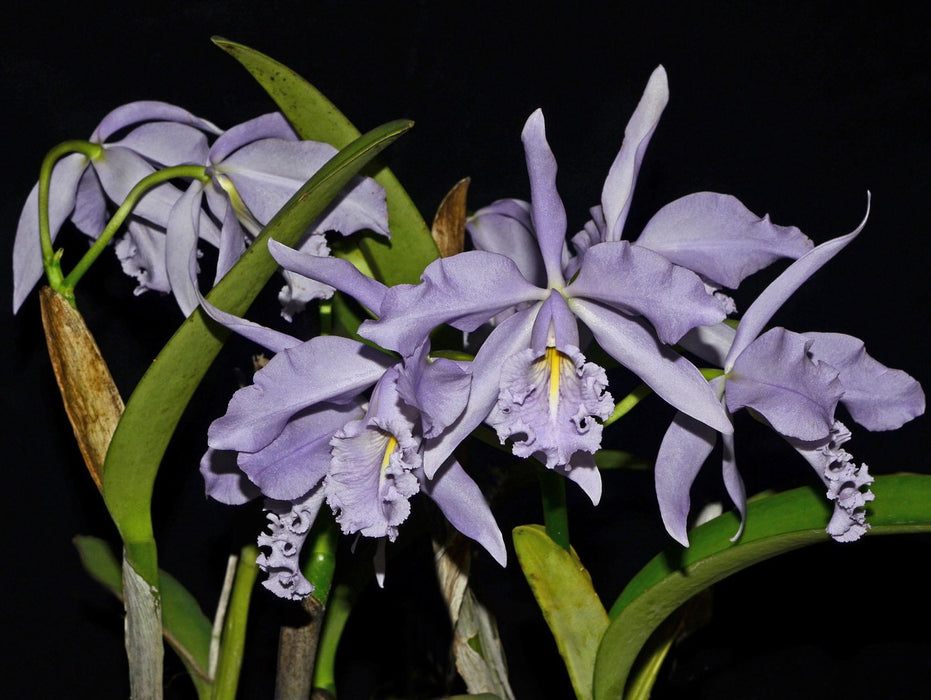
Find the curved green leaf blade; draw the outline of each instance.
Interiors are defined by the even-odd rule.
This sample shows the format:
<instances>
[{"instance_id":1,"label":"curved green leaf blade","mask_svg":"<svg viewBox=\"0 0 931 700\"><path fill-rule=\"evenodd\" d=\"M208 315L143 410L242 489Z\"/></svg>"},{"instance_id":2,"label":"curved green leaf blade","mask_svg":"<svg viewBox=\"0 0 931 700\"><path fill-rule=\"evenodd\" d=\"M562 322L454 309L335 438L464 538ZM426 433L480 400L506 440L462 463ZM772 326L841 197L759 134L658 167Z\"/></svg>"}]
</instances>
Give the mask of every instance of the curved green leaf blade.
<instances>
[{"instance_id":1,"label":"curved green leaf blade","mask_svg":"<svg viewBox=\"0 0 931 700\"><path fill-rule=\"evenodd\" d=\"M213 42L242 64L276 103L303 139L323 141L340 149L359 136L358 130L331 102L312 85L292 70L256 50L219 37L214 37ZM381 167L369 174L386 190L390 227L392 234L390 245L378 236L361 238L359 244L377 278L386 284L417 283L424 268L440 255L423 218L393 173L385 167Z\"/></svg>"},{"instance_id":2,"label":"curved green leaf blade","mask_svg":"<svg viewBox=\"0 0 931 700\"><path fill-rule=\"evenodd\" d=\"M568 671L576 696L581 699L591 698L593 670L599 643L608 625L608 617L592 585L590 576L574 552L567 551L550 539L543 527L538 525L517 526L513 532L513 541L520 565L549 626Z\"/></svg>"},{"instance_id":3,"label":"curved green leaf blade","mask_svg":"<svg viewBox=\"0 0 931 700\"><path fill-rule=\"evenodd\" d=\"M811 488L806 487L762 497L749 504L746 529L737 544L728 540L737 531L738 521L736 514L727 513L695 529L690 535L691 546L687 549L676 547L650 561L626 587L609 613L611 621L598 652L594 675L594 697L599 700L620 698L637 655L652 633L668 615L694 595L730 575L755 563L804 546L830 541L824 530L830 516L830 507L823 495ZM895 534L931 531L931 476L911 474L878 477L871 488L877 498L870 506L871 534Z\"/></svg>"},{"instance_id":4,"label":"curved green leaf blade","mask_svg":"<svg viewBox=\"0 0 931 700\"><path fill-rule=\"evenodd\" d=\"M201 697L209 697L210 683L207 672L211 631L211 624L191 594L172 575L160 571L163 633L169 644L183 661ZM122 601L123 587L121 565L106 542L99 538L88 536L76 536L74 541L83 565L88 574Z\"/></svg>"},{"instance_id":5,"label":"curved green leaf blade","mask_svg":"<svg viewBox=\"0 0 931 700\"><path fill-rule=\"evenodd\" d=\"M110 444L103 471L103 493L109 511L123 538L126 553L141 576L152 585L157 585L157 568L150 509L154 480L165 450L184 409L229 333L198 308L181 326L159 354L132 394ZM287 245L295 245L312 222L357 172L382 150L412 127L411 121L399 120L384 125L359 138L337 154L299 190L266 227L261 235L207 297L215 306L237 315L243 315L277 267L267 248L267 239L273 238Z\"/></svg>"}]
</instances>

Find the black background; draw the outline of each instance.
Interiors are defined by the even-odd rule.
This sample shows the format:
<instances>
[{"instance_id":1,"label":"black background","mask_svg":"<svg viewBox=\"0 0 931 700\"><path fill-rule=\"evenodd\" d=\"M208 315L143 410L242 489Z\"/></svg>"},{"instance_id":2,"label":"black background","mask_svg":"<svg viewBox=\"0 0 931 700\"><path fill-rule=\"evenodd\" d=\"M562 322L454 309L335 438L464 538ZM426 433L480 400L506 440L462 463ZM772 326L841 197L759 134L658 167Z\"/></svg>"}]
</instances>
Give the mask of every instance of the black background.
<instances>
[{"instance_id":1,"label":"black background","mask_svg":"<svg viewBox=\"0 0 931 700\"><path fill-rule=\"evenodd\" d=\"M16 221L45 151L63 139L86 138L108 110L135 99L158 99L179 104L225 128L273 109L270 101L236 63L208 41L216 33L266 52L312 81L363 130L402 116L416 120L416 127L385 156L426 216L456 180L471 175L470 206L479 207L499 197L529 195L518 133L531 110L542 106L560 169L559 184L573 228L585 222L650 72L660 62L668 69L671 98L645 159L627 230L633 236L660 206L691 191L710 190L735 194L753 211L799 227L817 242L848 232L860 221L869 189L874 203L866 232L787 303L774 321L794 329L844 331L863 338L873 356L928 383L929 233L928 22L899 5L880 10L876 3L590 3L550 9L535 3L219 2L162 2L143 10L125 3L21 3L5 11L0 66L4 144L0 308L11 309L10 254ZM716 587L716 621L681 644L656 690L660 698L912 698L931 680L926 576L929 539L915 536L818 547L757 566ZM3 390L3 568L0 604L0 695L11 698L127 697L119 606L83 574L70 541L77 533L115 536L79 456L53 383L34 294L17 317L0 313ZM432 697L453 689L443 646L445 625L422 543L415 541L390 564L387 590L367 590L349 627L340 663L341 698ZM228 549L262 525L256 514L205 502L196 468L208 422L220 414L254 347L235 342L212 370L168 453L156 494L160 561L212 609ZM573 540L607 604L632 574L666 543L646 473L610 473L597 510L572 493ZM170 299L130 296L133 285L109 255L79 288L78 300L125 396L181 319ZM566 675L513 559L504 573L479 553L475 566L478 590L498 612L518 698L571 697ZM777 439L750 422L738 426L738 459L751 491L816 483L807 466ZM923 417L893 434L856 433L848 448L875 473L928 470L927 422ZM271 698L275 624L283 608L261 589L257 593L241 697ZM616 432L618 445L654 451L669 411L651 403ZM540 519L532 494L520 493L499 511L503 528ZM169 661L168 697L192 697L175 661ZM738 303L766 285L762 276L749 280ZM713 468L698 487L715 495ZM76 250L85 244L75 235L61 240Z\"/></svg>"}]
</instances>

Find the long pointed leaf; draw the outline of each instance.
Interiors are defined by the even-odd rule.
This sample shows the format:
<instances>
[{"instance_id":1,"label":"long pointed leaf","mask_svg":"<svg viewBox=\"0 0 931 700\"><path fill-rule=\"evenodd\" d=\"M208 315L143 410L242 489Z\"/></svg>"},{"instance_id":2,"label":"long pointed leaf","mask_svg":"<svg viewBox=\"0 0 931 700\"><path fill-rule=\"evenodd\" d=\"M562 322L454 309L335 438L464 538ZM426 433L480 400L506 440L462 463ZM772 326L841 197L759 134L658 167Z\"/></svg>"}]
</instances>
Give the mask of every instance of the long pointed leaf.
<instances>
[{"instance_id":1,"label":"long pointed leaf","mask_svg":"<svg viewBox=\"0 0 931 700\"><path fill-rule=\"evenodd\" d=\"M126 546L126 553L141 576L152 585L157 585L157 567L150 508L154 480L165 450L184 409L229 333L198 308L183 324L162 350L133 392L111 442L104 465L103 492L108 507ZM272 238L288 245L294 245L312 222L355 174L382 150L412 127L412 122L400 120L384 125L359 138L337 154L299 190L266 227L263 233L207 297L215 306L234 314L243 315L277 267L267 248L267 239Z\"/></svg>"},{"instance_id":2,"label":"long pointed leaf","mask_svg":"<svg viewBox=\"0 0 931 700\"><path fill-rule=\"evenodd\" d=\"M694 595L726 577L755 563L807 545L830 541L824 529L830 515L828 502L814 489L806 487L779 494L762 497L749 504L746 529L737 544L729 540L738 527L737 515L727 513L695 529L690 535L689 549L673 548L650 561L626 587L610 611L611 622L598 650L594 676L594 697L598 700L621 698L631 669L641 649L651 634L669 614ZM931 476L911 474L878 477L871 488L877 498L870 506L871 534L890 534L931 532Z\"/></svg>"},{"instance_id":3,"label":"long pointed leaf","mask_svg":"<svg viewBox=\"0 0 931 700\"><path fill-rule=\"evenodd\" d=\"M540 525L517 526L512 533L515 549L521 566L553 635L566 666L577 698L586 700L592 697L592 677L598 645L608 625L608 617L592 585L590 576L575 554L555 543Z\"/></svg>"},{"instance_id":4,"label":"long pointed leaf","mask_svg":"<svg viewBox=\"0 0 931 700\"><path fill-rule=\"evenodd\" d=\"M302 138L326 142L340 149L359 136L359 131L333 104L312 85L292 70L256 50L215 36L212 41L243 65L275 102ZM379 280L389 285L401 283L416 283L423 269L440 255L421 215L393 173L384 166L371 173L376 181L386 189L390 228L393 235L390 244L379 238L362 238L359 245Z\"/></svg>"}]
</instances>

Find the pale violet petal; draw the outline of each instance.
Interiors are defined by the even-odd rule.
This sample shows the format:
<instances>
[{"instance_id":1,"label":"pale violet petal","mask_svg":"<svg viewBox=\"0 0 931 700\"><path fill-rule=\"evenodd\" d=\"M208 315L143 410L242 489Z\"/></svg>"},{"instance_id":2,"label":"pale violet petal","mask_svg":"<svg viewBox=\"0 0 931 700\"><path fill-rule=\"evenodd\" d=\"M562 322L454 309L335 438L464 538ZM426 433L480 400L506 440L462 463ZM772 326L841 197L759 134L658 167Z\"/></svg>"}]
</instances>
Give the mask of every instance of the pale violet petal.
<instances>
[{"instance_id":1,"label":"pale violet petal","mask_svg":"<svg viewBox=\"0 0 931 700\"><path fill-rule=\"evenodd\" d=\"M471 382L471 367L469 362L457 362L444 358L432 358L428 357L429 345L426 341L414 355L405 359L399 373L397 385L399 395L404 402L419 412L424 438L435 438L461 416L468 402Z\"/></svg>"},{"instance_id":2,"label":"pale violet petal","mask_svg":"<svg viewBox=\"0 0 931 700\"><path fill-rule=\"evenodd\" d=\"M482 545L501 566L506 566L507 556L503 537L485 498L478 486L455 459L449 459L436 474L433 479L426 479L421 469L415 472L419 479L423 492L433 500L447 519L458 531Z\"/></svg>"},{"instance_id":3,"label":"pale violet petal","mask_svg":"<svg viewBox=\"0 0 931 700\"><path fill-rule=\"evenodd\" d=\"M728 323L724 322L707 326L695 327L679 340L678 344L704 361L712 364L717 367L723 367L737 330Z\"/></svg>"},{"instance_id":4,"label":"pale violet petal","mask_svg":"<svg viewBox=\"0 0 931 700\"><path fill-rule=\"evenodd\" d=\"M213 134L220 134L221 130L209 121L199 118L182 108L161 101L137 101L118 107L105 116L93 133L89 140L95 143L104 143L115 133L134 124L150 121L171 121L189 125Z\"/></svg>"},{"instance_id":5,"label":"pale violet petal","mask_svg":"<svg viewBox=\"0 0 931 700\"><path fill-rule=\"evenodd\" d=\"M689 546L688 533L688 518L691 506L690 492L693 482L717 441L717 432L712 428L679 411L663 437L656 460L655 469L655 485L661 516L668 533L683 546Z\"/></svg>"},{"instance_id":6,"label":"pale violet petal","mask_svg":"<svg viewBox=\"0 0 931 700\"><path fill-rule=\"evenodd\" d=\"M597 301L629 314L643 315L654 327L661 341L674 344L688 331L697 326L709 325L723 321L725 317L723 309L706 291L702 282L694 273L673 264L660 255L624 241L597 244L586 252L578 275L565 291L568 297L579 297Z\"/></svg>"},{"instance_id":7,"label":"pale violet petal","mask_svg":"<svg viewBox=\"0 0 931 700\"><path fill-rule=\"evenodd\" d=\"M888 368L868 355L861 340L852 336L835 333L804 333L803 336L811 342L809 351L814 360L825 362L838 371L844 393L840 400L856 422L872 431L896 429L925 412L925 396L920 384L904 371Z\"/></svg>"},{"instance_id":8,"label":"pale violet petal","mask_svg":"<svg viewBox=\"0 0 931 700\"><path fill-rule=\"evenodd\" d=\"M818 270L859 235L866 223L869 213L869 195L868 198L866 215L854 231L848 234L828 241L817 246L790 265L761 293L745 312L738 327L736 335L724 367L728 371L733 362L754 339L760 334L774 314L793 293Z\"/></svg>"},{"instance_id":9,"label":"pale violet petal","mask_svg":"<svg viewBox=\"0 0 931 700\"><path fill-rule=\"evenodd\" d=\"M249 120L231 128L218 137L210 149L208 159L210 165L215 166L221 163L235 151L250 143L263 139L273 138L291 141L297 140L297 136L285 117L279 112L273 112Z\"/></svg>"},{"instance_id":10,"label":"pale violet petal","mask_svg":"<svg viewBox=\"0 0 931 700\"><path fill-rule=\"evenodd\" d=\"M250 501L262 494L259 490L245 475L239 468L237 464L237 453L232 451L208 449L200 461L200 472L204 478L206 495L211 498L227 505L240 505Z\"/></svg>"},{"instance_id":11,"label":"pale violet petal","mask_svg":"<svg viewBox=\"0 0 931 700\"><path fill-rule=\"evenodd\" d=\"M131 131L124 137L108 145L126 148L142 156L147 160L163 167L182 165L204 165L209 148L206 135L201 130L179 123L162 121L142 124Z\"/></svg>"},{"instance_id":12,"label":"pale violet petal","mask_svg":"<svg viewBox=\"0 0 931 700\"><path fill-rule=\"evenodd\" d=\"M199 237L199 226L204 187L200 181L194 180L173 207L168 220L166 239L166 262L167 276L174 296L185 317L189 316L199 305L200 296L197 286L197 244Z\"/></svg>"},{"instance_id":13,"label":"pale violet petal","mask_svg":"<svg viewBox=\"0 0 931 700\"><path fill-rule=\"evenodd\" d=\"M658 66L652 73L639 103L626 127L623 143L610 169L604 184L601 199L606 225L606 240L620 240L631 202L637 175L649 141L653 134L669 98L667 76L663 66Z\"/></svg>"},{"instance_id":14,"label":"pale violet petal","mask_svg":"<svg viewBox=\"0 0 931 700\"><path fill-rule=\"evenodd\" d=\"M747 406L762 415L776 431L785 436L808 441L826 438L834 422L834 410L844 391L836 370L827 364L814 361L808 355L809 342L802 335L780 328L774 328L755 340L737 359L727 377L725 394L728 410L732 413Z\"/></svg>"},{"instance_id":15,"label":"pale violet petal","mask_svg":"<svg viewBox=\"0 0 931 700\"><path fill-rule=\"evenodd\" d=\"M694 365L669 347L662 344L644 321L629 317L614 310L580 299L572 299L569 306L592 332L599 345L609 354L639 377L665 401L681 411L723 433L731 433L733 429L726 413L711 387Z\"/></svg>"},{"instance_id":16,"label":"pale violet petal","mask_svg":"<svg viewBox=\"0 0 931 700\"><path fill-rule=\"evenodd\" d=\"M467 219L466 227L475 249L504 255L514 260L522 275L530 282L542 287L546 286L546 273L538 244L535 239L529 202L513 199L495 201L490 205L480 209Z\"/></svg>"},{"instance_id":17,"label":"pale violet petal","mask_svg":"<svg viewBox=\"0 0 931 700\"><path fill-rule=\"evenodd\" d=\"M555 466L555 471L577 484L590 499L593 505L599 505L602 493L602 479L592 454L584 451L580 451L575 453L567 464Z\"/></svg>"},{"instance_id":18,"label":"pale violet petal","mask_svg":"<svg viewBox=\"0 0 931 700\"><path fill-rule=\"evenodd\" d=\"M543 112L538 109L528 118L521 135L526 157L527 167L530 180L532 219L549 285L563 285L562 266L563 252L566 246L567 222L565 208L556 187L557 163L546 139Z\"/></svg>"},{"instance_id":19,"label":"pale violet petal","mask_svg":"<svg viewBox=\"0 0 931 700\"><path fill-rule=\"evenodd\" d=\"M735 290L745 278L781 258L797 259L812 249L812 242L796 227L778 226L770 222L768 214L760 219L733 196L707 192L686 195L661 208L648 223L635 244L651 249L672 262L695 272L716 285Z\"/></svg>"},{"instance_id":20,"label":"pale violet petal","mask_svg":"<svg viewBox=\"0 0 931 700\"><path fill-rule=\"evenodd\" d=\"M167 268L166 248L167 244L165 232L152 227L145 226L131 220L127 227L127 233L116 242L114 250L124 273L136 279L138 284L134 291L137 296L149 290L164 293L171 291Z\"/></svg>"},{"instance_id":21,"label":"pale violet petal","mask_svg":"<svg viewBox=\"0 0 931 700\"><path fill-rule=\"evenodd\" d=\"M726 491L737 509L740 521L737 532L731 538L732 542L737 541L743 533L746 522L747 506L747 500L745 486L737 468L733 435L722 435L723 454L722 459L722 476Z\"/></svg>"}]
</instances>

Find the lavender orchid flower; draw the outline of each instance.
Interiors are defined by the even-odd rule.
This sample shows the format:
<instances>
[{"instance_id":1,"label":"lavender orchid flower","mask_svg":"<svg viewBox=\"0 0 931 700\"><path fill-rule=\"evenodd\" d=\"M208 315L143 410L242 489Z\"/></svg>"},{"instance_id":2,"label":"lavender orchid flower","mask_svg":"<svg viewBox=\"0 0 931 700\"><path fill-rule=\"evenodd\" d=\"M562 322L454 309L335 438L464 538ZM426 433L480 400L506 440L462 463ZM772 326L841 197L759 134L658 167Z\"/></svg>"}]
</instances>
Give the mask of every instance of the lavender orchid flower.
<instances>
[{"instance_id":1,"label":"lavender orchid flower","mask_svg":"<svg viewBox=\"0 0 931 700\"><path fill-rule=\"evenodd\" d=\"M219 137L205 157L206 171L211 179L209 184L194 180L172 213L168 229L168 275L174 293L183 312L188 315L199 303L192 279L196 279L196 247L202 224L211 218L201 209L204 198L211 215L221 222L216 282L230 269L251 241L300 187L337 152L330 144L300 140L281 113L271 113L236 126ZM333 230L346 236L364 228L389 237L385 191L370 178L357 177L313 225L301 247L317 255L329 254L324 233ZM283 314L288 320L311 299L330 297L333 289L285 270L286 284L280 296L284 307Z\"/></svg>"},{"instance_id":2,"label":"lavender orchid flower","mask_svg":"<svg viewBox=\"0 0 931 700\"><path fill-rule=\"evenodd\" d=\"M425 345L403 363L357 341L334 336L318 337L302 343L291 337L207 307L210 313L227 326L278 353L256 375L254 384L235 393L225 416L212 423L207 439L210 447L201 464L209 495L227 503L239 503L261 494L273 500L268 504L270 532L260 537L259 544L271 549L258 562L270 575L264 585L282 597L299 598L310 593L309 584L300 573L297 560L310 523L325 500L335 514L344 533L393 540L410 511L409 498L423 489L455 527L480 543L503 565L506 557L503 538L478 487L454 459L448 459L433 479L428 481L421 466L435 439L464 408L470 380L465 364L445 360L429 361ZM364 276L343 260L324 260L372 311L379 311L385 287ZM304 259L314 257L271 242L274 257L291 270L302 273ZM237 454L236 465L230 465L230 453ZM368 402L362 394L372 387Z\"/></svg>"},{"instance_id":3,"label":"lavender orchid flower","mask_svg":"<svg viewBox=\"0 0 931 700\"><path fill-rule=\"evenodd\" d=\"M480 249L436 261L426 268L420 285L398 285L387 292L379 320L362 323L361 335L407 356L441 323L470 333L493 317L501 321L479 350L472 366L472 388L464 414L440 440L445 443L425 465L428 476L435 472L457 444L487 417L501 438L524 436L514 444L517 455L539 454L548 467L562 472L580 484L595 503L600 498L600 478L591 455L600 447L601 421L611 413L613 403L606 391L605 370L585 360L580 351L578 319L587 326L603 349L638 375L670 404L724 432L731 426L709 386L695 367L669 347L692 328L720 322L725 314L696 274L673 264L653 251L617 239L591 246L571 278L566 273L566 213L555 186L556 162L546 140L542 112L536 111L522 130L532 194L529 212L518 204L502 203L521 224L512 228L515 238L538 252L516 255L502 247L498 253Z\"/></svg>"},{"instance_id":4,"label":"lavender orchid flower","mask_svg":"<svg viewBox=\"0 0 931 700\"><path fill-rule=\"evenodd\" d=\"M811 465L827 487L827 496L836 506L826 532L839 541L855 540L868 530L863 505L874 497L865 489L872 481L865 464L858 467L843 446L851 434L835 416L836 405L842 403L856 422L869 430L887 430L896 428L924 412L925 400L919 383L900 370L889 369L867 355L862 342L850 336L832 333L798 334L779 327L762 332L769 319L795 290L860 233L866 220L853 232L818 246L789 266L750 306L736 330L722 324L711 332L692 337L687 345L706 359L719 362L725 373L712 382L730 416L743 407L751 410L790 442ZM655 479L662 518L671 536L687 547L687 525L691 484L716 443L716 431L679 412L664 437L657 457ZM747 501L735 460L733 435L723 434L723 483L743 518Z\"/></svg>"},{"instance_id":5,"label":"lavender orchid flower","mask_svg":"<svg viewBox=\"0 0 931 700\"><path fill-rule=\"evenodd\" d=\"M91 134L90 143L99 146L99 154L92 158L76 153L65 156L53 168L50 185L49 206L50 232L53 241L66 219L71 221L90 238L98 238L107 221L107 201L121 203L134 185L157 168L202 162L208 151L207 134L222 133L216 126L178 107L161 102L143 101L121 106L108 114ZM131 250L133 244L125 243L117 252L123 257L139 257L133 271L150 286L167 292L167 278L157 271L148 272L142 261L163 252L164 247L152 230L166 228L169 212L182 193L173 185L166 183L154 188L141 198L130 224L130 236L137 240L136 249ZM38 209L38 184L29 194L20 218L14 244L14 282L13 309L15 313L42 275L43 266L39 238ZM109 140L127 130L116 142Z\"/></svg>"}]
</instances>

